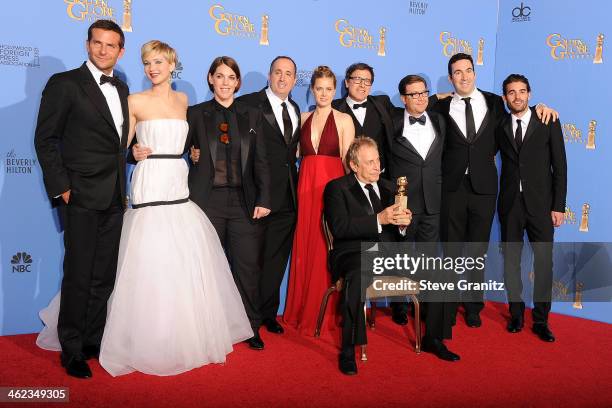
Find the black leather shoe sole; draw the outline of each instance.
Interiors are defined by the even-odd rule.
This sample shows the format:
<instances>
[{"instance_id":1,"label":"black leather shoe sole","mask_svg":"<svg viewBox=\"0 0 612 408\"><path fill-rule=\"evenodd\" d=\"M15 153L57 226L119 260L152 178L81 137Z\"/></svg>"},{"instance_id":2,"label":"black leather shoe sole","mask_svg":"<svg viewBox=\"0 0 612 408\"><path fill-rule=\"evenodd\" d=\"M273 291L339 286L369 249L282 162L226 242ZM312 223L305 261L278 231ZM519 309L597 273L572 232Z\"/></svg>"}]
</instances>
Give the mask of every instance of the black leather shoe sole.
<instances>
[{"instance_id":1,"label":"black leather shoe sole","mask_svg":"<svg viewBox=\"0 0 612 408\"><path fill-rule=\"evenodd\" d=\"M88 365L84 360L71 356L67 356L62 354L61 357L61 364L65 369L67 374L73 377L84 379L90 378L92 377L92 373Z\"/></svg>"},{"instance_id":2,"label":"black leather shoe sole","mask_svg":"<svg viewBox=\"0 0 612 408\"><path fill-rule=\"evenodd\" d=\"M263 350L264 348L264 344L261 338L254 337L247 340L246 341L250 348L254 350Z\"/></svg>"}]
</instances>

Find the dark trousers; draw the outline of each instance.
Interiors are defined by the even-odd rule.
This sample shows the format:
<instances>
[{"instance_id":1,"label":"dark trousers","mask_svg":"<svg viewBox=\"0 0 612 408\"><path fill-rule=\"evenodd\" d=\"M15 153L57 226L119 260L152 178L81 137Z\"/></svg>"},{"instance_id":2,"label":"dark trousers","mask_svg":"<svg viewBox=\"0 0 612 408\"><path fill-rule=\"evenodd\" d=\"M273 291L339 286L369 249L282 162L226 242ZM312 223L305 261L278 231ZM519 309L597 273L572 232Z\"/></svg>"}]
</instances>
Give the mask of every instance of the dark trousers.
<instances>
[{"instance_id":1,"label":"dark trousers","mask_svg":"<svg viewBox=\"0 0 612 408\"><path fill-rule=\"evenodd\" d=\"M421 292L419 298L421 302L421 309L424 317L426 329L426 337L439 340L452 338L452 329L450 317L452 304L440 301L441 294L435 293L427 293ZM410 241L414 242L415 255L420 257L420 254L433 257L439 255L435 244L439 242L440 217L438 213L430 215L422 213L420 214L413 214L412 223L407 227L406 234L406 241ZM414 279L418 280L423 279L435 282L444 280L440 271L430 271L428 270L414 275Z\"/></svg>"},{"instance_id":2,"label":"dark trousers","mask_svg":"<svg viewBox=\"0 0 612 408\"><path fill-rule=\"evenodd\" d=\"M346 253L336 261L337 268L339 268L340 275L344 277L344 284L341 296L340 309L342 317L342 338L341 343L343 349L356 345L360 345L367 344L367 338L365 320L363 295L361 269L361 259L359 251L354 253ZM369 285L363 285L363 287L367 287Z\"/></svg>"},{"instance_id":3,"label":"dark trousers","mask_svg":"<svg viewBox=\"0 0 612 408\"><path fill-rule=\"evenodd\" d=\"M275 319L277 315L280 302L280 288L286 270L289 257L291 251L296 220L296 213L291 203L292 201L289 190L285 201L286 205L278 211L275 211L263 219L264 229L265 229L263 241L263 265L260 283L261 315L263 319Z\"/></svg>"},{"instance_id":4,"label":"dark trousers","mask_svg":"<svg viewBox=\"0 0 612 408\"><path fill-rule=\"evenodd\" d=\"M533 292L534 308L532 312L534 324L541 323L547 323L548 316L551 306L552 284L552 244L554 232L550 212L535 215L531 215L527 212L522 194L520 194L507 214L500 217L503 242L507 243L504 247L504 277L508 298L510 313L513 318L522 318L525 306L522 299L521 258L525 230L532 247L534 258L534 288Z\"/></svg>"},{"instance_id":5,"label":"dark trousers","mask_svg":"<svg viewBox=\"0 0 612 408\"><path fill-rule=\"evenodd\" d=\"M119 246L124 210L121 203L118 187L111 205L107 210L93 210L70 204L63 206L61 210L64 224L64 240L65 252L63 266L63 277L61 287L60 309L57 328L59 340L63 351L68 354L80 355L84 346L100 346L107 315L107 303L114 287Z\"/></svg>"},{"instance_id":6,"label":"dark trousers","mask_svg":"<svg viewBox=\"0 0 612 408\"><path fill-rule=\"evenodd\" d=\"M262 238L263 234L262 225L259 220L253 220L252 215L247 212L241 188L213 188L207 204L204 210L217 232L229 262L235 283L241 296L247 315L254 330L258 329L261 325L260 298L259 285L261 273L261 264L263 244Z\"/></svg>"},{"instance_id":7,"label":"dark trousers","mask_svg":"<svg viewBox=\"0 0 612 408\"><path fill-rule=\"evenodd\" d=\"M464 256L475 258L483 256L487 250L496 203L496 195L478 194L473 190L469 175L465 175L457 191L451 192L443 191L441 217L441 241L450 243L445 249L445 256L457 257ZM484 292L471 291L469 298L463 302L466 314L478 314L484 308ZM461 278L471 282L484 282L484 269L474 269L465 273ZM453 321L456 313L456 302L451 313ZM458 243L465 243L463 250Z\"/></svg>"}]
</instances>

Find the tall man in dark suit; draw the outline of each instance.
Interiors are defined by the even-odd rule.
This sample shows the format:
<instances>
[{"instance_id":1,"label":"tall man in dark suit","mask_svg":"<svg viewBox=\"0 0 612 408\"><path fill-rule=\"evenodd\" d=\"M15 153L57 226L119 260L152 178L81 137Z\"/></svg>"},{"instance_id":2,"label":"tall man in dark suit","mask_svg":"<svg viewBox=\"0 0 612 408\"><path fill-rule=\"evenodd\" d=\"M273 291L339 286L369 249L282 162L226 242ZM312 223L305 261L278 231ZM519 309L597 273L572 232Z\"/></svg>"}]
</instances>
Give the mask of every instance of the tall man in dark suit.
<instances>
[{"instance_id":1,"label":"tall man in dark suit","mask_svg":"<svg viewBox=\"0 0 612 408\"><path fill-rule=\"evenodd\" d=\"M393 106L387 94L374 96L370 94L374 80L374 69L369 65L361 62L350 65L346 70L344 83L347 90L347 96L342 99L337 99L332 102L332 107L352 117L355 128L355 136L366 135L376 141L381 157L381 171L386 168L385 152L387 139L392 133L392 125L390 115Z\"/></svg>"},{"instance_id":2,"label":"tall man in dark suit","mask_svg":"<svg viewBox=\"0 0 612 408\"><path fill-rule=\"evenodd\" d=\"M261 127L261 112L232 97L222 99L216 93L212 100L189 107L187 114L189 125L186 149L192 145L201 150L198 159L190 169L189 174L190 199L201 207L215 227L228 258L234 278L255 336L246 341L252 349L261 350L265 346L258 333L261 322L259 284L260 286L263 227L260 219L269 214L271 205L270 169L267 160L266 145ZM223 56L215 58L208 72L209 88L214 91L214 82L218 81L223 87L237 92L241 83L239 66L232 57Z\"/></svg>"},{"instance_id":3,"label":"tall man in dark suit","mask_svg":"<svg viewBox=\"0 0 612 408\"><path fill-rule=\"evenodd\" d=\"M65 249L59 318L57 330L62 349L61 362L69 375L81 378L92 377L86 359L98 356L107 313L107 302L114 285L124 208L125 186L125 160L128 125L127 85L113 75L113 68L124 52L124 34L118 25L109 20L98 20L89 27L86 45L89 59L80 68L52 75L43 92L35 136L35 145L47 192L51 198L59 199L64 222L64 243Z\"/></svg>"},{"instance_id":4,"label":"tall man in dark suit","mask_svg":"<svg viewBox=\"0 0 612 408\"><path fill-rule=\"evenodd\" d=\"M334 239L334 248L330 255L330 263L333 282L337 281L339 277L344 277L342 312L343 317L342 348L339 358L339 368L344 374L352 375L357 373L354 349L355 345L367 343L363 310L361 272L361 241L395 241L400 239L398 226L404 227L411 222L411 214L409 210L399 211L399 205L394 205L394 185L386 179L380 179L380 161L377 146L373 139L366 137L355 138L349 149L346 160L353 173L328 182L324 192L324 214Z\"/></svg>"},{"instance_id":5,"label":"tall man in dark suit","mask_svg":"<svg viewBox=\"0 0 612 408\"><path fill-rule=\"evenodd\" d=\"M520 262L525 230L534 251L534 288L533 331L544 341L551 342L555 339L548 326L548 316L551 306L552 278L552 246L554 227L559 227L563 223L567 186L567 165L562 131L559 121L545 125L535 119L535 111L529 108L530 86L527 78L518 74L512 74L503 81L504 100L511 114L505 116L498 129L497 136L502 159L502 165L498 211L501 223L502 239L506 244L504 254L504 274L511 318L506 329L513 334L522 330L524 323L524 303L521 296L522 289Z\"/></svg>"},{"instance_id":6,"label":"tall man in dark suit","mask_svg":"<svg viewBox=\"0 0 612 408\"><path fill-rule=\"evenodd\" d=\"M498 149L495 138L495 130L502 117L506 114L502 98L497 95L475 88L476 77L472 57L466 54L458 53L450 58L448 64L449 81L453 84L455 92L454 96L439 100L435 95L430 98L430 107L444 116L447 124L447 134L442 163L442 176L441 238L443 242L458 243L470 243L466 249L466 255L473 258L482 256L487 249L495 208L498 184L495 157ZM481 327L480 312L484 306L483 293L474 292L464 303L466 323L470 327ZM472 270L466 278L473 282L482 282L484 278L484 270ZM538 114L547 124L549 115L555 112L542 106ZM449 256L460 256L458 244L450 246ZM451 317L454 322L454 311Z\"/></svg>"},{"instance_id":7,"label":"tall man in dark suit","mask_svg":"<svg viewBox=\"0 0 612 408\"><path fill-rule=\"evenodd\" d=\"M398 87L405 109L396 109L393 113L394 134L387 142L388 173L392 180L404 175L408 182L407 188L408 206L412 213L412 223L408 226L405 239L416 243L417 253L424 253L430 256L437 256L436 244L439 240L439 228L442 174L441 165L446 129L446 124L441 114L427 110L429 93L425 79L417 75L407 75L399 83ZM424 305L426 309L426 333L423 344L423 350L432 352L442 359L449 361L458 361L459 356L449 351L443 343L443 339L451 338L451 326L447 310L445 314L446 303L431 301L440 294L432 294ZM430 280L437 279L437 271L424 271L419 278Z\"/></svg>"},{"instance_id":8,"label":"tall man in dark suit","mask_svg":"<svg viewBox=\"0 0 612 408\"><path fill-rule=\"evenodd\" d=\"M239 100L261 111L264 118L262 122L263 139L266 144L266 150L271 172L271 181L273 188L271 196L271 214L264 219L263 252L263 264L260 285L260 291L262 322L269 332L281 334L284 330L276 319L280 301L280 288L287 265L292 245L296 220L297 202L297 180L296 153L300 132L300 109L289 95L296 82L296 64L289 56L278 56L271 62L268 79L268 87L260 91L242 96Z\"/></svg>"}]
</instances>

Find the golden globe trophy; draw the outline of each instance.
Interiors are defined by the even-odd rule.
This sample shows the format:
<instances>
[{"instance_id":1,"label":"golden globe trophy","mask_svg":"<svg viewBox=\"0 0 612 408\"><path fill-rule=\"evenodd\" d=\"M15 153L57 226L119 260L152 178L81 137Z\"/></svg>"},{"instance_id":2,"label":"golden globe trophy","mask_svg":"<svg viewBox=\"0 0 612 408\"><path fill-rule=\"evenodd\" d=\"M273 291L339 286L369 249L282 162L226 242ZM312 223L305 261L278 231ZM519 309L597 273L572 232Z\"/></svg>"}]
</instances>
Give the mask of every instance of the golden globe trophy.
<instances>
[{"instance_id":1,"label":"golden globe trophy","mask_svg":"<svg viewBox=\"0 0 612 408\"><path fill-rule=\"evenodd\" d=\"M133 32L132 27L131 8L131 4L132 0L124 0L123 3L124 7L122 29L125 32Z\"/></svg>"},{"instance_id":2,"label":"golden globe trophy","mask_svg":"<svg viewBox=\"0 0 612 408\"><path fill-rule=\"evenodd\" d=\"M583 309L582 300L582 294L583 284L579 282L576 283L575 295L575 299L573 304L573 308L578 309Z\"/></svg>"},{"instance_id":3,"label":"golden globe trophy","mask_svg":"<svg viewBox=\"0 0 612 408\"><path fill-rule=\"evenodd\" d=\"M385 46L386 40L386 30L384 27L380 27L379 33L380 35L378 51L378 56L385 56L386 54Z\"/></svg>"},{"instance_id":4,"label":"golden globe trophy","mask_svg":"<svg viewBox=\"0 0 612 408\"><path fill-rule=\"evenodd\" d=\"M601 32L597 37L597 41L595 55L593 61L594 64L599 64L603 63L602 57L603 49L603 44L604 36Z\"/></svg>"},{"instance_id":5,"label":"golden globe trophy","mask_svg":"<svg viewBox=\"0 0 612 408\"><path fill-rule=\"evenodd\" d=\"M579 230L581 232L588 232L589 230L589 218L590 206L588 203L584 203L582 207L582 213L580 225Z\"/></svg>"},{"instance_id":6,"label":"golden globe trophy","mask_svg":"<svg viewBox=\"0 0 612 408\"><path fill-rule=\"evenodd\" d=\"M480 38L478 45L477 58L476 65L480 65L481 67L483 64L483 59L484 43L484 39L482 38Z\"/></svg>"},{"instance_id":7,"label":"golden globe trophy","mask_svg":"<svg viewBox=\"0 0 612 408\"><path fill-rule=\"evenodd\" d=\"M263 15L262 18L262 24L261 31L260 40L259 44L262 45L268 46L269 44L268 34L269 30L269 16L267 15Z\"/></svg>"},{"instance_id":8,"label":"golden globe trophy","mask_svg":"<svg viewBox=\"0 0 612 408\"><path fill-rule=\"evenodd\" d=\"M591 120L589 123L589 127L587 140L586 149L593 150L595 149L595 131L597 122L595 120Z\"/></svg>"},{"instance_id":9,"label":"golden globe trophy","mask_svg":"<svg viewBox=\"0 0 612 408\"><path fill-rule=\"evenodd\" d=\"M407 177L403 176L399 176L396 181L397 187L395 198L395 204L399 204L402 211L408 208L407 186L408 184Z\"/></svg>"}]
</instances>

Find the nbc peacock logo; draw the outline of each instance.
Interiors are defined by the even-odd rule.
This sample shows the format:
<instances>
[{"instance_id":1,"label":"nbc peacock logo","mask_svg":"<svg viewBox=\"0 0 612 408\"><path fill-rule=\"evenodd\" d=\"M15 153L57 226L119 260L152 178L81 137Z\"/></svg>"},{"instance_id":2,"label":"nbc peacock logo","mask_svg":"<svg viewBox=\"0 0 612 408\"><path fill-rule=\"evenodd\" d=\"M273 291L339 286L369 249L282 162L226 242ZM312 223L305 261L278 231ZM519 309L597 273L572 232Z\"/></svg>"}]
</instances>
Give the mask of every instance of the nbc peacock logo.
<instances>
[{"instance_id":1,"label":"nbc peacock logo","mask_svg":"<svg viewBox=\"0 0 612 408\"><path fill-rule=\"evenodd\" d=\"M18 273L31 272L31 265L33 261L31 255L24 251L25 252L18 252L12 256L11 260L12 270L13 273Z\"/></svg>"}]
</instances>

